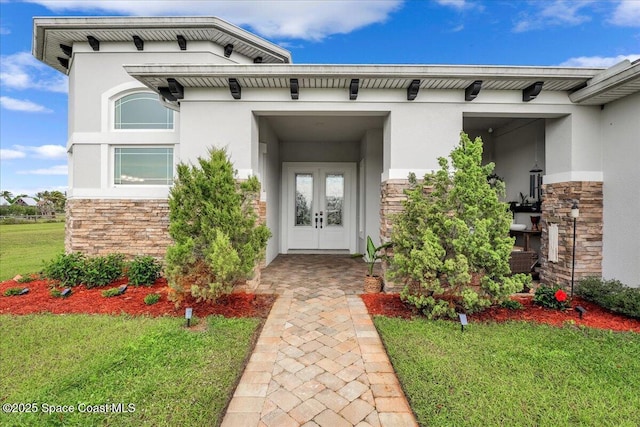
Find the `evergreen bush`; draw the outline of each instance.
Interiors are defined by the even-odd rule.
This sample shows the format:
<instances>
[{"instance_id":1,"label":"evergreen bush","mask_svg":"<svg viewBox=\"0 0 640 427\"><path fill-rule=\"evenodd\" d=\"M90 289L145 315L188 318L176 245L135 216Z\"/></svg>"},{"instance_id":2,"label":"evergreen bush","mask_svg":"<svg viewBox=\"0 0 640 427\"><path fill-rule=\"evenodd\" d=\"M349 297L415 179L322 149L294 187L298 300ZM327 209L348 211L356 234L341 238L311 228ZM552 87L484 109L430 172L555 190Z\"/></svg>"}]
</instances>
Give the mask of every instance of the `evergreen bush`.
<instances>
[{"instance_id":1,"label":"evergreen bush","mask_svg":"<svg viewBox=\"0 0 640 427\"><path fill-rule=\"evenodd\" d=\"M85 259L83 268L82 281L88 289L95 287L102 287L108 285L123 276L125 261L125 255L115 253L104 256L98 256Z\"/></svg>"},{"instance_id":2,"label":"evergreen bush","mask_svg":"<svg viewBox=\"0 0 640 427\"><path fill-rule=\"evenodd\" d=\"M129 280L129 283L135 286L143 285L150 286L154 284L157 279L161 276L162 264L154 258L150 256L137 256L127 264L127 276Z\"/></svg>"},{"instance_id":3,"label":"evergreen bush","mask_svg":"<svg viewBox=\"0 0 640 427\"><path fill-rule=\"evenodd\" d=\"M482 142L480 138L472 141L462 132L460 142L450 154L451 164L444 158L439 158L440 170L424 176L424 180L420 183L412 173L409 177L410 187L406 192L407 196L403 210L393 218L393 256L390 262L390 274L392 278L403 281L406 285L401 295L404 300L414 305L430 318L456 316L456 312L472 313L484 309L494 303L499 303L531 281L530 275L510 275L509 260L514 241L509 235L511 216L507 204L499 201L498 194L504 194L504 184L501 180L491 184L487 181L494 169L494 163L482 166Z\"/></svg>"},{"instance_id":4,"label":"evergreen bush","mask_svg":"<svg viewBox=\"0 0 640 427\"><path fill-rule=\"evenodd\" d=\"M633 288L626 286L618 280L605 280L595 277L589 277L579 281L575 293L584 299L595 303L607 309L632 317L640 319L640 287Z\"/></svg>"},{"instance_id":5,"label":"evergreen bush","mask_svg":"<svg viewBox=\"0 0 640 427\"><path fill-rule=\"evenodd\" d=\"M170 226L169 232L175 243L168 248L166 258L166 277L172 290L171 298L178 303L187 292L200 299L214 300L231 290L234 283L250 276L257 262L262 258L270 232L266 226L257 224L257 215L253 207L259 193L260 185L255 176L241 182L236 179L234 170L225 149L210 149L208 158L199 158L196 165L179 164L177 168L177 178L170 192L169 205Z\"/></svg>"}]
</instances>

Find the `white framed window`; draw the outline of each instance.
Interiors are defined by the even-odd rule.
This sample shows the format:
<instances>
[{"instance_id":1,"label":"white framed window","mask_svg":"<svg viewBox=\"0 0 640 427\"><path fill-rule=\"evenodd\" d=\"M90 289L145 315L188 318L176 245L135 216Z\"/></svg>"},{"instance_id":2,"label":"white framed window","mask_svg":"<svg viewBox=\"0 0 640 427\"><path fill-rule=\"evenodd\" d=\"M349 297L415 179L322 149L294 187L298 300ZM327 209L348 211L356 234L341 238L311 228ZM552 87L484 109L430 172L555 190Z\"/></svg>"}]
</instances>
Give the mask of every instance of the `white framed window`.
<instances>
[{"instance_id":1,"label":"white framed window","mask_svg":"<svg viewBox=\"0 0 640 427\"><path fill-rule=\"evenodd\" d=\"M174 127L174 115L172 110L165 107L160 103L157 94L150 92L136 92L124 96L115 100L114 107L114 125L115 129L127 130L150 129L172 130Z\"/></svg>"},{"instance_id":2,"label":"white framed window","mask_svg":"<svg viewBox=\"0 0 640 427\"><path fill-rule=\"evenodd\" d=\"M169 185L173 184L174 163L173 159L175 150L171 147L114 147L114 185Z\"/></svg>"}]
</instances>

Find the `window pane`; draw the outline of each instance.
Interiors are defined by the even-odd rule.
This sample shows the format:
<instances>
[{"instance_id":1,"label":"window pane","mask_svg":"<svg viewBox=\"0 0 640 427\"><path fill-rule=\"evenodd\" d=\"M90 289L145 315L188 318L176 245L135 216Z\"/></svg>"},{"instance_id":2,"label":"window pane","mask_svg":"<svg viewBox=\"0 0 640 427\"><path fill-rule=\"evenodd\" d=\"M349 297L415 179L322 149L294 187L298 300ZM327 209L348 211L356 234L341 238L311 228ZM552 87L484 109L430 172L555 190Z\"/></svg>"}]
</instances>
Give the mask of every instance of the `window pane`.
<instances>
[{"instance_id":1,"label":"window pane","mask_svg":"<svg viewBox=\"0 0 640 427\"><path fill-rule=\"evenodd\" d=\"M118 185L171 185L173 181L173 148L115 148L115 166L114 183Z\"/></svg>"},{"instance_id":2,"label":"window pane","mask_svg":"<svg viewBox=\"0 0 640 427\"><path fill-rule=\"evenodd\" d=\"M327 221L327 226L343 226L343 212L344 190L344 176L341 174L326 174L325 197Z\"/></svg>"},{"instance_id":3,"label":"window pane","mask_svg":"<svg viewBox=\"0 0 640 427\"><path fill-rule=\"evenodd\" d=\"M165 107L160 103L157 95L152 93L135 93L122 97L115 102L115 129L173 129L173 111Z\"/></svg>"},{"instance_id":4,"label":"window pane","mask_svg":"<svg viewBox=\"0 0 640 427\"><path fill-rule=\"evenodd\" d=\"M311 226L311 217L313 198L313 178L312 174L295 174L295 226Z\"/></svg>"}]
</instances>

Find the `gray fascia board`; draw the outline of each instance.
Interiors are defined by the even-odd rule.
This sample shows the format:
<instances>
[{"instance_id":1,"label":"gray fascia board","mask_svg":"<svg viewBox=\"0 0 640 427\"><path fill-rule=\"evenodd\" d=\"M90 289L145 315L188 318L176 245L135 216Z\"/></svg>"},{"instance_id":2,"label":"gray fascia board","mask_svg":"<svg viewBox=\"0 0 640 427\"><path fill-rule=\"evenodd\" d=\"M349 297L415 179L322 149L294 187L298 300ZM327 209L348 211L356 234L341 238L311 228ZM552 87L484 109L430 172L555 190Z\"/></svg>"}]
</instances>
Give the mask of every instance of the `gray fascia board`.
<instances>
[{"instance_id":1,"label":"gray fascia board","mask_svg":"<svg viewBox=\"0 0 640 427\"><path fill-rule=\"evenodd\" d=\"M587 83L587 86L575 92L570 95L570 100L575 103L585 102L594 97L602 94L614 88L640 77L640 63L634 63L634 64L622 71L603 80L601 80L594 84Z\"/></svg>"},{"instance_id":2,"label":"gray fascia board","mask_svg":"<svg viewBox=\"0 0 640 427\"><path fill-rule=\"evenodd\" d=\"M64 29L71 30L81 30L136 29L172 29L209 28L223 32L268 54L279 58L286 63L292 63L291 53L285 49L256 35L219 18L215 17L52 17L33 17L33 26L32 53L39 60L43 61L45 33L48 30Z\"/></svg>"}]
</instances>

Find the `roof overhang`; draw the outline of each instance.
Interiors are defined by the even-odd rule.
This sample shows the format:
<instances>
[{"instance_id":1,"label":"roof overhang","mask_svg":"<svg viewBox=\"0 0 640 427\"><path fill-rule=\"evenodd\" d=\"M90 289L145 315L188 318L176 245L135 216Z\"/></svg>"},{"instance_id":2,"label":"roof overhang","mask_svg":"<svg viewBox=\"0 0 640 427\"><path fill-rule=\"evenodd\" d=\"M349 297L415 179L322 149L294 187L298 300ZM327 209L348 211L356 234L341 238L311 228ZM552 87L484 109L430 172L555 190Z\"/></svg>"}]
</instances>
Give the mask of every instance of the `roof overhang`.
<instances>
[{"instance_id":1,"label":"roof overhang","mask_svg":"<svg viewBox=\"0 0 640 427\"><path fill-rule=\"evenodd\" d=\"M131 42L134 34L146 41L168 41L177 42L177 36L181 35L188 41L210 41L223 46L234 44L234 51L251 58L262 57L262 63L291 63L291 54L286 50L245 30L216 17L35 17L33 27L32 53L35 57L65 74L68 70L58 62L58 57L68 58L60 45L72 46L74 42L87 42L87 37L91 36L102 42Z\"/></svg>"},{"instance_id":2,"label":"roof overhang","mask_svg":"<svg viewBox=\"0 0 640 427\"><path fill-rule=\"evenodd\" d=\"M640 59L632 63L626 60L604 71L590 79L585 87L571 94L570 98L572 102L589 105L603 105L616 100L640 91Z\"/></svg>"},{"instance_id":3,"label":"roof overhang","mask_svg":"<svg viewBox=\"0 0 640 427\"><path fill-rule=\"evenodd\" d=\"M296 79L300 90L307 88L333 88L346 89L350 87L352 79L359 79L359 89L407 89L415 80L419 80L419 89L445 89L464 90L476 81L482 80L482 90L522 90L539 81L544 82L544 91L572 91L586 85L587 81L603 70L599 68L523 67L492 66L404 65L270 65L256 66L252 65L168 64L146 64L144 65L124 65L125 70L132 76L153 90L167 85L167 78L175 78L183 87L205 87L220 88L229 87L229 78L236 79L242 88L290 88L291 79Z\"/></svg>"}]
</instances>

